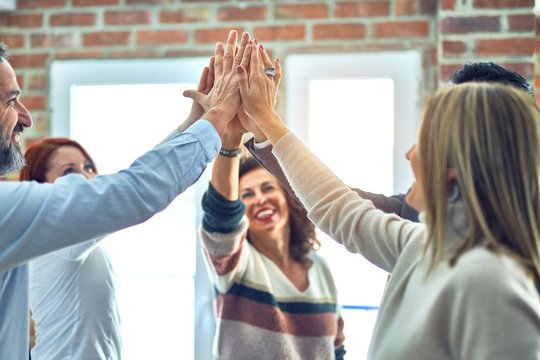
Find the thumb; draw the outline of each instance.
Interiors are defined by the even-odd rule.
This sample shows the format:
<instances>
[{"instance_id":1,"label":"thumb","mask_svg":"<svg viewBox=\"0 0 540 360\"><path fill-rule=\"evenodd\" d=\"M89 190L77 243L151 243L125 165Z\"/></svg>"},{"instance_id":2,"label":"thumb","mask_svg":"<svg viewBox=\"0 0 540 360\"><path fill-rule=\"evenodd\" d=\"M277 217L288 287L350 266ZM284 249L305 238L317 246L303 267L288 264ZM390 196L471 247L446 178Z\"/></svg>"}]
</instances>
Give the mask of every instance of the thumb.
<instances>
[{"instance_id":1,"label":"thumb","mask_svg":"<svg viewBox=\"0 0 540 360\"><path fill-rule=\"evenodd\" d=\"M202 101L206 95L196 90L186 90L183 92L183 96L186 97L190 98L194 101L200 104L202 103Z\"/></svg>"},{"instance_id":2,"label":"thumb","mask_svg":"<svg viewBox=\"0 0 540 360\"><path fill-rule=\"evenodd\" d=\"M244 99L248 94L249 86L247 73L244 67L240 65L236 67L238 77L238 81L241 98Z\"/></svg>"}]
</instances>

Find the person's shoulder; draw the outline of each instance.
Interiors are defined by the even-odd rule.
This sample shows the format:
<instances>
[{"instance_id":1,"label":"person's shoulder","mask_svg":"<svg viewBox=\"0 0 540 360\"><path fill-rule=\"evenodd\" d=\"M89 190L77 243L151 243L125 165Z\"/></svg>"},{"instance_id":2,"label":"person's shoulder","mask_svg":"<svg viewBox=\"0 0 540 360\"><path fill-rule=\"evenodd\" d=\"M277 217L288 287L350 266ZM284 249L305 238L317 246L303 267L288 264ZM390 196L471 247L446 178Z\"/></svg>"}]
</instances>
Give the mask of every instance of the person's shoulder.
<instances>
[{"instance_id":1,"label":"person's shoulder","mask_svg":"<svg viewBox=\"0 0 540 360\"><path fill-rule=\"evenodd\" d=\"M524 290L528 292L534 291L534 286L532 280L527 274L524 268L512 257L502 252L497 253L484 247L476 247L460 256L452 269L453 287L470 297L482 297L487 299L487 296L495 295L505 293L509 294Z\"/></svg>"}]
</instances>

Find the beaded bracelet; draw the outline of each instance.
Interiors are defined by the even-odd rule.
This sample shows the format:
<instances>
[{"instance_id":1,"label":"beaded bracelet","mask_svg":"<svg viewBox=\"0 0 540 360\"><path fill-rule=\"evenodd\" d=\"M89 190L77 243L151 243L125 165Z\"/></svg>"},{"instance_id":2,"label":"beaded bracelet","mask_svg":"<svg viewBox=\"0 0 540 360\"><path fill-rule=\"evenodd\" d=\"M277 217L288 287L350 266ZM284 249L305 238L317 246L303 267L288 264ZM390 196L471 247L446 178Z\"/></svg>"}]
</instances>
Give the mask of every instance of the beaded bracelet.
<instances>
[{"instance_id":1,"label":"beaded bracelet","mask_svg":"<svg viewBox=\"0 0 540 360\"><path fill-rule=\"evenodd\" d=\"M240 156L242 151L241 148L233 149L231 149L221 148L219 152L219 154L220 154L226 157L236 157Z\"/></svg>"}]
</instances>

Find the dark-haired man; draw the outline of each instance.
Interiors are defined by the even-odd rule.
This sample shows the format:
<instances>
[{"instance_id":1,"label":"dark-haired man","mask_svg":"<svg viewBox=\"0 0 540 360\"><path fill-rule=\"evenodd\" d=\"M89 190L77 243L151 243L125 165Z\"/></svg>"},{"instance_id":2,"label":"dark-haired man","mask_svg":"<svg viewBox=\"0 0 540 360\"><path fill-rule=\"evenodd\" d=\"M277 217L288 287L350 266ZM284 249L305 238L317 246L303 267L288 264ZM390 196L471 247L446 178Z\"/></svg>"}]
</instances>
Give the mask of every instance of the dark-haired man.
<instances>
[{"instance_id":1,"label":"dark-haired man","mask_svg":"<svg viewBox=\"0 0 540 360\"><path fill-rule=\"evenodd\" d=\"M186 121L191 125L182 132L176 131L165 141L139 158L127 169L116 174L100 176L88 181L82 176L72 175L63 177L52 184L41 184L34 182L0 182L0 358L12 360L28 359L29 322L28 313L28 269L26 263L36 257L64 247L92 239L144 221L163 209L178 195L197 180L209 162L218 154L221 144L220 135L237 111L240 101L236 79L236 66L231 60L236 50L237 33L233 31L229 36L226 49L220 44L216 46L215 65L205 69L201 78L199 100L204 100L206 111L195 107L197 115L192 112ZM5 46L0 43L0 176L16 170L24 165L20 144L21 135L24 129L32 125L31 116L19 99L20 92L15 73L8 61ZM215 84L205 84L209 72L215 70Z\"/></svg>"}]
</instances>

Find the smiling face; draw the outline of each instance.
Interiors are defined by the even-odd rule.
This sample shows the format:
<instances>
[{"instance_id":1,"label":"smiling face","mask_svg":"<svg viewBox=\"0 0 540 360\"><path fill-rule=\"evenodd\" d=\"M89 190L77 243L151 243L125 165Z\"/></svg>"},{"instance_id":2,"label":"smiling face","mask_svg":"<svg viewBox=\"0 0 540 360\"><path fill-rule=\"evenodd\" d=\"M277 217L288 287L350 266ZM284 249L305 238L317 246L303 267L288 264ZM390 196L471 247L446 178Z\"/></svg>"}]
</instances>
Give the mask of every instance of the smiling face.
<instances>
[{"instance_id":1,"label":"smiling face","mask_svg":"<svg viewBox=\"0 0 540 360\"><path fill-rule=\"evenodd\" d=\"M76 173L81 174L88 179L93 178L97 176L94 165L90 162L78 148L73 146L62 146L56 150L49 160L48 169L45 175L45 182L53 182L58 178L69 174Z\"/></svg>"},{"instance_id":2,"label":"smiling face","mask_svg":"<svg viewBox=\"0 0 540 360\"><path fill-rule=\"evenodd\" d=\"M246 214L249 220L249 231L252 236L257 236L257 234L266 234L274 232L279 233L288 231L289 221L289 210L284 191L275 177L264 168L257 168L246 173L240 178L239 185L239 192L240 198L246 207Z\"/></svg>"},{"instance_id":3,"label":"smiling face","mask_svg":"<svg viewBox=\"0 0 540 360\"><path fill-rule=\"evenodd\" d=\"M20 91L14 71L9 63L4 58L0 62L0 175L5 175L10 172L18 170L24 166L24 157L20 148L20 137L24 128L32 126L32 120L28 111L19 100Z\"/></svg>"}]
</instances>

